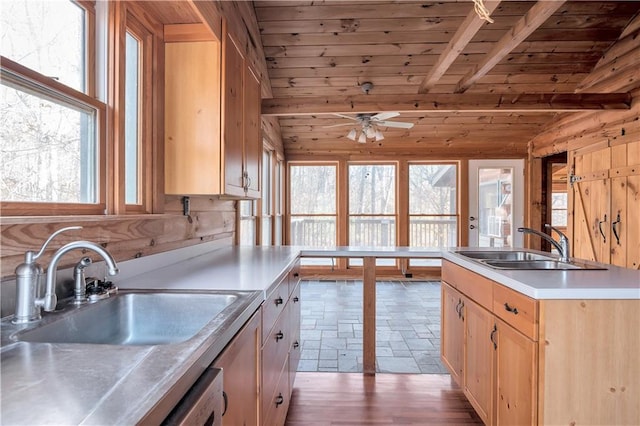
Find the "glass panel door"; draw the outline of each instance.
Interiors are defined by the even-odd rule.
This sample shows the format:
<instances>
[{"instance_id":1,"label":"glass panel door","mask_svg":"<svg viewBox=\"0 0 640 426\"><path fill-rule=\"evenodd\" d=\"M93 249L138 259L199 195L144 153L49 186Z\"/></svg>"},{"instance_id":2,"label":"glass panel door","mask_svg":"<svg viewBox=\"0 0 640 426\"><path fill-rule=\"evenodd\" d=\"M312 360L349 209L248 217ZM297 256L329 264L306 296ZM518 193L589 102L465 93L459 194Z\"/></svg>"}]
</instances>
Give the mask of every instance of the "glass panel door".
<instances>
[{"instance_id":1,"label":"glass panel door","mask_svg":"<svg viewBox=\"0 0 640 426\"><path fill-rule=\"evenodd\" d=\"M522 234L517 232L517 228L523 226L523 160L474 160L469 162L470 189L469 194L470 201L469 206L469 245L480 247L522 247Z\"/></svg>"}]
</instances>

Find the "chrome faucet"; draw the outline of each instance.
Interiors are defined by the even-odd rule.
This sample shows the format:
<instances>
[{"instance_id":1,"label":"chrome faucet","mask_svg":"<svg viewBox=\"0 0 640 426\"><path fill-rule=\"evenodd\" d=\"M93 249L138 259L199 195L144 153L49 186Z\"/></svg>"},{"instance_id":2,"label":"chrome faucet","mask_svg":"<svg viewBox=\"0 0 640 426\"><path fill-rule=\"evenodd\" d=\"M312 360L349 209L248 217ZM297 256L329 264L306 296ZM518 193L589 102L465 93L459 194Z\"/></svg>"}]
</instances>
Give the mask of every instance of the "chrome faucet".
<instances>
[{"instance_id":1,"label":"chrome faucet","mask_svg":"<svg viewBox=\"0 0 640 426\"><path fill-rule=\"evenodd\" d=\"M63 228L53 233L45 242L37 253L26 251L24 262L16 267L16 302L13 323L20 324L34 322L41 319L41 307L48 311L53 311L57 303L57 297L55 293L55 278L57 265L61 257L70 250L81 248L93 250L102 256L107 264L109 275L115 275L118 271L115 262L109 253L101 247L93 243L85 241L79 241L67 244L61 248L54 254L47 272L47 280L46 295L42 298L38 297L40 286L40 279L43 274L43 268L36 261L44 252L51 240L64 231L83 229L79 226Z\"/></svg>"},{"instance_id":2,"label":"chrome faucet","mask_svg":"<svg viewBox=\"0 0 640 426\"><path fill-rule=\"evenodd\" d=\"M559 262L569 262L570 254L570 245L568 237L564 234L558 229L554 227L549 224L544 224L545 228L550 229L556 232L560 237L560 242L555 241L551 236L547 234L531 228L522 227L518 228L518 232L531 233L539 236L547 241L553 245L558 251L560 255Z\"/></svg>"},{"instance_id":3,"label":"chrome faucet","mask_svg":"<svg viewBox=\"0 0 640 426\"><path fill-rule=\"evenodd\" d=\"M55 292L56 276L58 262L64 255L70 251L78 249L86 249L94 251L102 257L107 266L107 273L111 276L116 275L119 271L115 261L111 255L102 247L95 243L87 241L76 241L67 244L59 249L54 255L51 260L47 271L45 293L43 300L41 304L44 310L48 312L55 310L57 302L57 297ZM76 279L75 288L76 300L78 302L77 295L80 291L84 296L84 282L78 282L78 276L83 276L83 273L77 273L78 266L76 266ZM36 300L37 305L40 302ZM81 289L77 288L82 285Z\"/></svg>"}]
</instances>

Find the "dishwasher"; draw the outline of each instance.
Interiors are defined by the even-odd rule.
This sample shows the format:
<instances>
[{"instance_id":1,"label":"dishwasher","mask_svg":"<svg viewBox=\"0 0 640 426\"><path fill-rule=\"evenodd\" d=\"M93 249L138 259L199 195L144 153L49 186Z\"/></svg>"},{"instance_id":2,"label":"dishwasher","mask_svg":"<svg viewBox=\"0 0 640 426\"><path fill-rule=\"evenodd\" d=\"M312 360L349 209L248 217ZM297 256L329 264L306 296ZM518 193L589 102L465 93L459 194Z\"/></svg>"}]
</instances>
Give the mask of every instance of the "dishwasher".
<instances>
[{"instance_id":1,"label":"dishwasher","mask_svg":"<svg viewBox=\"0 0 640 426\"><path fill-rule=\"evenodd\" d=\"M226 408L225 399L223 395L223 370L216 368L208 367L179 402L162 424L168 426L181 425L198 426L202 425L207 426L222 426L222 416Z\"/></svg>"}]
</instances>

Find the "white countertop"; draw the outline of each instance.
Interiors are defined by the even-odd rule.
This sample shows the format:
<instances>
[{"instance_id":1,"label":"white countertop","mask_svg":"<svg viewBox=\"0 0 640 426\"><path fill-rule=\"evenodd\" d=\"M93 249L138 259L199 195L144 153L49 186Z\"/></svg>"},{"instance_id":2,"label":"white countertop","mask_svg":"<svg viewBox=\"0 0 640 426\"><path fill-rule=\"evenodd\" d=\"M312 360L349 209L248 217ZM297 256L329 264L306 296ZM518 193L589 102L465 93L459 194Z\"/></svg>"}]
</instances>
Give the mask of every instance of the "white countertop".
<instances>
[{"instance_id":1,"label":"white countertop","mask_svg":"<svg viewBox=\"0 0 640 426\"><path fill-rule=\"evenodd\" d=\"M603 265L608 269L598 270L498 270L481 264L454 252L460 248L443 251L441 257L535 299L640 299L640 271L608 265ZM467 250L487 250L476 248L463 248Z\"/></svg>"}]
</instances>

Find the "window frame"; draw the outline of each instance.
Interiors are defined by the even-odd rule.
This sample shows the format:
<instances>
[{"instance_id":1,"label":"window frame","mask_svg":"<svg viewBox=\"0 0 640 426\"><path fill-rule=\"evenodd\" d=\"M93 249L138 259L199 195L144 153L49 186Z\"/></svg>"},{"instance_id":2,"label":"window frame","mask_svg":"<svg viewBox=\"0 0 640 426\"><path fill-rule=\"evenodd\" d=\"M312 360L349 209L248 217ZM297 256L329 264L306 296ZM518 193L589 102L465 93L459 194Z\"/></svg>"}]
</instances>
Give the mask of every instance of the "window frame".
<instances>
[{"instance_id":1,"label":"window frame","mask_svg":"<svg viewBox=\"0 0 640 426\"><path fill-rule=\"evenodd\" d=\"M347 205L345 205L347 229L346 241L347 245L351 245L351 217L388 218L393 218L394 224L394 246L398 246L400 239L400 201L399 197L400 189L400 165L398 161L348 161L346 165L347 171L345 178L345 182L347 194ZM393 166L394 172L394 214L375 213L351 214L350 209L351 205L349 195L351 193L350 182L350 166ZM398 259L384 259L380 258L376 260L376 266L389 267L398 267ZM349 268L358 267L360 268L364 265L362 259L351 258L346 262Z\"/></svg>"},{"instance_id":2,"label":"window frame","mask_svg":"<svg viewBox=\"0 0 640 426\"><path fill-rule=\"evenodd\" d=\"M66 104L77 104L96 111L96 151L98 158L96 164L97 168L96 203L17 202L0 200L0 216L44 216L74 214L104 214L107 205L106 200L107 181L106 176L107 165L106 156L107 148L106 144L107 112L106 104L85 93L81 92L29 68L2 56L1 63L3 78L9 74L13 74L17 80L21 80L25 83L20 85L27 87L31 93L42 98L53 98L61 101Z\"/></svg>"},{"instance_id":3,"label":"window frame","mask_svg":"<svg viewBox=\"0 0 640 426\"><path fill-rule=\"evenodd\" d=\"M338 161L288 161L286 164L286 200L285 219L286 223L284 227L285 233L285 241L287 245L291 245L291 227L292 219L297 216L314 217L331 217L335 218L335 222L336 232L335 237L336 245L339 245L340 227L340 213L339 208L340 186L340 166ZM308 166L308 167L319 166L332 166L335 170L336 180L335 209L335 213L331 214L322 213L318 214L302 214L298 213L292 214L291 209L292 205L291 200L291 167Z\"/></svg>"},{"instance_id":4,"label":"window frame","mask_svg":"<svg viewBox=\"0 0 640 426\"><path fill-rule=\"evenodd\" d=\"M154 174L157 165L154 160L153 137L155 91L153 83L154 58L156 51L153 32L133 10L117 3L110 13L114 15L112 30L115 36L110 39L120 41L110 48L113 52L115 75L109 80L110 91L113 95L114 114L113 121L114 132L112 136L113 168L116 172L112 177L114 191L113 196L113 209L115 214L149 214L153 212ZM126 180L125 167L126 163L125 120L126 100L125 93L126 69L126 45L124 41L129 32L139 43L139 67L138 140L139 144L137 161L138 167L137 190L139 203L134 204L126 204Z\"/></svg>"}]
</instances>

